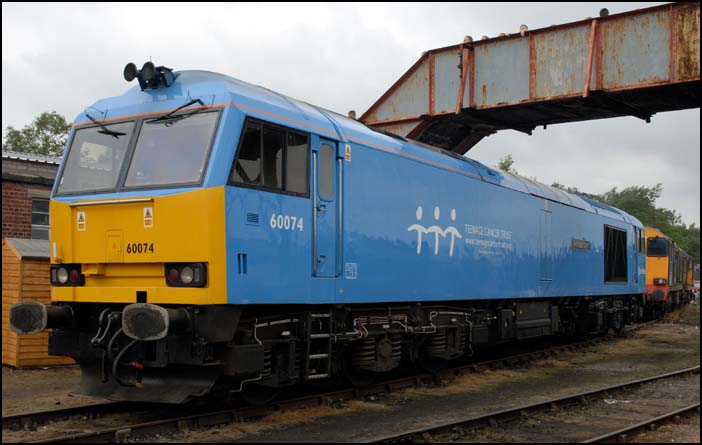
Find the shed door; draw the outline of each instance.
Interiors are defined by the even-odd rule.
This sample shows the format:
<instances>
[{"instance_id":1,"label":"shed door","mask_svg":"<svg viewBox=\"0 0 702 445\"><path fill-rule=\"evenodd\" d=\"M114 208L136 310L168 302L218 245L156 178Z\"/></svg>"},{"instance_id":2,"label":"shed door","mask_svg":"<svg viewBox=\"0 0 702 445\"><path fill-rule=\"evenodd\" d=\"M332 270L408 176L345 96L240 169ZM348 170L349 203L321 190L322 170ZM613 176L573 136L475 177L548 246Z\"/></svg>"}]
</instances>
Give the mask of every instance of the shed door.
<instances>
[{"instance_id":1,"label":"shed door","mask_svg":"<svg viewBox=\"0 0 702 445\"><path fill-rule=\"evenodd\" d=\"M314 169L313 174L314 190L313 194L314 202L313 214L315 235L315 240L313 252L313 276L327 278L338 276L340 267L338 256L338 228L339 224L338 215L338 175L336 157L336 142L320 139L319 150L314 153Z\"/></svg>"}]
</instances>

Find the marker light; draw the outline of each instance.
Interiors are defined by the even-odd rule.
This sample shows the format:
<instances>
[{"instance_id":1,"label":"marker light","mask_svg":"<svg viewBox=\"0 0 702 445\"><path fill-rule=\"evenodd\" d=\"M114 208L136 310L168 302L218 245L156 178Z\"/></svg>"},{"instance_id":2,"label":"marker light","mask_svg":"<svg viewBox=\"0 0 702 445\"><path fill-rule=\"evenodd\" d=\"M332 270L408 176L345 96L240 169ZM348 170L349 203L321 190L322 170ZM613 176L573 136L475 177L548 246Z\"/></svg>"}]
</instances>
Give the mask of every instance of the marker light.
<instances>
[{"instance_id":1,"label":"marker light","mask_svg":"<svg viewBox=\"0 0 702 445\"><path fill-rule=\"evenodd\" d=\"M68 272L66 268L60 267L57 271L57 279L60 284L65 284L68 280Z\"/></svg>"},{"instance_id":2,"label":"marker light","mask_svg":"<svg viewBox=\"0 0 702 445\"><path fill-rule=\"evenodd\" d=\"M50 266L50 281L52 286L83 286L85 283L85 279L81 272L81 264L62 264L60 265L54 265Z\"/></svg>"},{"instance_id":3,"label":"marker light","mask_svg":"<svg viewBox=\"0 0 702 445\"><path fill-rule=\"evenodd\" d=\"M174 287L202 287L206 286L207 278L207 268L206 263L172 263L168 264L165 264L165 271L166 285Z\"/></svg>"},{"instance_id":4,"label":"marker light","mask_svg":"<svg viewBox=\"0 0 702 445\"><path fill-rule=\"evenodd\" d=\"M182 268L181 273L181 281L185 284L191 284L194 276L192 267L186 266Z\"/></svg>"}]
</instances>

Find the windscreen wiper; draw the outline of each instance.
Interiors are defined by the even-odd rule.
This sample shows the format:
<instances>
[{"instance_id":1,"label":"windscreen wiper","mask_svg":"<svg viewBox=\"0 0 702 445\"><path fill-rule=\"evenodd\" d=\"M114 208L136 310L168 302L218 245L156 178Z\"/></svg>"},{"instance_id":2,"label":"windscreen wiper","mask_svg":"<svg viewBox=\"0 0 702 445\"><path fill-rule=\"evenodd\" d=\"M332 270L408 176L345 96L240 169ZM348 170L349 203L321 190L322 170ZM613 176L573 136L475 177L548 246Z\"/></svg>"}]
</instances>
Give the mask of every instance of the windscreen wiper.
<instances>
[{"instance_id":1,"label":"windscreen wiper","mask_svg":"<svg viewBox=\"0 0 702 445\"><path fill-rule=\"evenodd\" d=\"M112 136L116 139L119 139L119 135L120 136L126 135L126 133L113 131L108 129L104 124L97 121L91 116L86 112L86 117L101 128L101 129L98 133Z\"/></svg>"},{"instance_id":2,"label":"windscreen wiper","mask_svg":"<svg viewBox=\"0 0 702 445\"><path fill-rule=\"evenodd\" d=\"M183 115L174 116L175 113L193 104L198 103L202 106L205 106L205 103L200 99L193 99L172 111L167 114L152 120L145 122L148 124L153 124L166 121L166 126L172 123L190 116L194 114L199 113L201 109L194 110L193 112Z\"/></svg>"}]
</instances>

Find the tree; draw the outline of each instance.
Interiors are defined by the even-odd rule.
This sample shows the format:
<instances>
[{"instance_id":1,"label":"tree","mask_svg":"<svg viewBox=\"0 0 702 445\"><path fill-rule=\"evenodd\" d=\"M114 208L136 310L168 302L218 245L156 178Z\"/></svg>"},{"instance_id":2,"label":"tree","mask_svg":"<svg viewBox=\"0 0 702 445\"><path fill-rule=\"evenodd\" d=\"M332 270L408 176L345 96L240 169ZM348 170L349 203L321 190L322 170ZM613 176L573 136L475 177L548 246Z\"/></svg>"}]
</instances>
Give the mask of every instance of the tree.
<instances>
[{"instance_id":1,"label":"tree","mask_svg":"<svg viewBox=\"0 0 702 445\"><path fill-rule=\"evenodd\" d=\"M608 204L625 211L646 224L654 226L658 223L665 225L659 229L663 229L680 223L679 218L674 211L670 211L666 209L658 209L654 203L662 194L662 184L659 183L652 187L640 186L634 186L628 187L620 191L615 187L601 195L600 199Z\"/></svg>"},{"instance_id":2,"label":"tree","mask_svg":"<svg viewBox=\"0 0 702 445\"><path fill-rule=\"evenodd\" d=\"M512 173L517 174L516 170L513 170L512 167L514 163L514 161L510 153L501 158L500 160L498 164L497 163L497 168L498 168L504 171Z\"/></svg>"},{"instance_id":3,"label":"tree","mask_svg":"<svg viewBox=\"0 0 702 445\"><path fill-rule=\"evenodd\" d=\"M521 174L513 167L514 161L511 154L508 154L502 157L498 163L495 167L503 171L529 179L533 181L538 181L538 178L533 176L528 176L524 174Z\"/></svg>"},{"instance_id":4,"label":"tree","mask_svg":"<svg viewBox=\"0 0 702 445\"><path fill-rule=\"evenodd\" d=\"M61 156L63 152L67 137L71 126L63 116L54 111L41 113L30 125L25 126L22 130L18 130L11 126L8 126L3 137L3 150L37 154L51 156Z\"/></svg>"}]
</instances>

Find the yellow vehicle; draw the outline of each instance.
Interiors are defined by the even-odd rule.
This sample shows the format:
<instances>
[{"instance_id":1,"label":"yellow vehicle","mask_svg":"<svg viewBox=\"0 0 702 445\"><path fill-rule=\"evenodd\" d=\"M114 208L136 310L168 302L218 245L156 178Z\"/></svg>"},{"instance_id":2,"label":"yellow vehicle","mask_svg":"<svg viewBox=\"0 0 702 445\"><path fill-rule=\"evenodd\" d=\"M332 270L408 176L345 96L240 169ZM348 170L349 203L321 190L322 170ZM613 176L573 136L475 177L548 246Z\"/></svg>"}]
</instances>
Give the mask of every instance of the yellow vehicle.
<instances>
[{"instance_id":1,"label":"yellow vehicle","mask_svg":"<svg viewBox=\"0 0 702 445\"><path fill-rule=\"evenodd\" d=\"M659 230L651 227L645 227L644 231L646 239L646 294L647 300L656 311L669 311L690 300L692 296L692 271L693 265L692 258L671 239Z\"/></svg>"}]
</instances>

